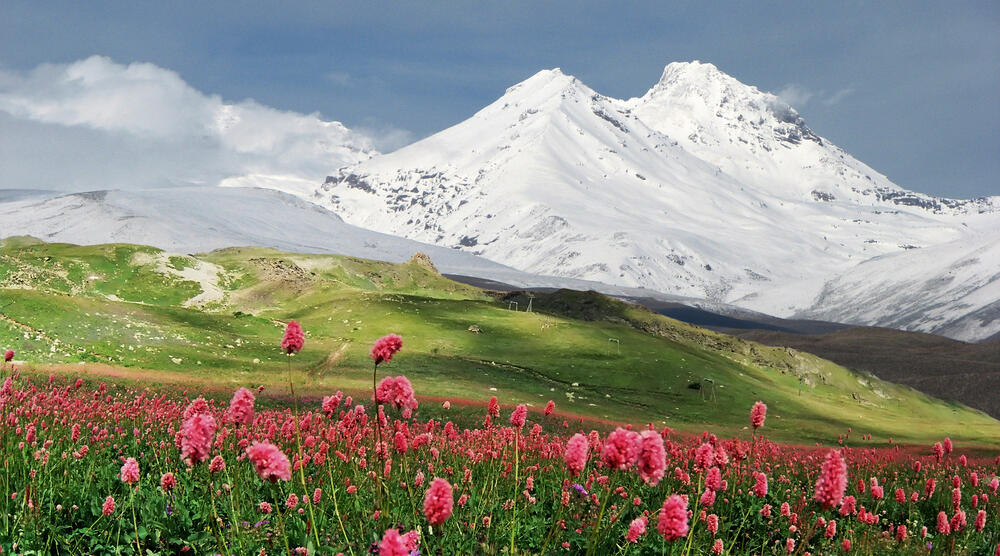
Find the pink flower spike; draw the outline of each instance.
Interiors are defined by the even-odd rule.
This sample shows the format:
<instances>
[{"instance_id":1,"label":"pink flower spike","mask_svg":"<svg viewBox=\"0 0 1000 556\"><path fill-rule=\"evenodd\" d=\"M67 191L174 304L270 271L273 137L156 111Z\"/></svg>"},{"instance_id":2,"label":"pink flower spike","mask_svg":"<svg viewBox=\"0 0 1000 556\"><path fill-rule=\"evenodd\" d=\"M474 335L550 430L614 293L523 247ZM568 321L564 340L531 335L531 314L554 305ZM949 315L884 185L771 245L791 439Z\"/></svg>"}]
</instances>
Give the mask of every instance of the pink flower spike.
<instances>
[{"instance_id":1,"label":"pink flower spike","mask_svg":"<svg viewBox=\"0 0 1000 556\"><path fill-rule=\"evenodd\" d=\"M226 417L229 422L237 424L251 425L254 418L254 410L255 398L254 394L244 387L240 387L234 394L229 407Z\"/></svg>"},{"instance_id":2,"label":"pink flower spike","mask_svg":"<svg viewBox=\"0 0 1000 556\"><path fill-rule=\"evenodd\" d=\"M375 362L376 366L381 363L386 361L390 361L393 357L402 347L402 341L401 337L395 334L389 334L377 340L371 350L370 355Z\"/></svg>"},{"instance_id":3,"label":"pink flower spike","mask_svg":"<svg viewBox=\"0 0 1000 556\"><path fill-rule=\"evenodd\" d=\"M526 419L527 410L525 404L519 404L512 413L510 417L510 424L514 427L520 429L524 427Z\"/></svg>"},{"instance_id":4,"label":"pink flower spike","mask_svg":"<svg viewBox=\"0 0 1000 556\"><path fill-rule=\"evenodd\" d=\"M751 425L756 429L763 426L766 418L767 406L762 402L758 401L753 405L750 416Z\"/></svg>"},{"instance_id":5,"label":"pink flower spike","mask_svg":"<svg viewBox=\"0 0 1000 556\"><path fill-rule=\"evenodd\" d=\"M821 468L815 487L814 499L819 502L824 509L828 509L841 503L847 484L847 467L839 452L835 450L829 453Z\"/></svg>"},{"instance_id":6,"label":"pink flower spike","mask_svg":"<svg viewBox=\"0 0 1000 556\"><path fill-rule=\"evenodd\" d=\"M303 330L297 321L292 320L287 325L281 343L282 350L287 354L298 353L303 348L305 339Z\"/></svg>"},{"instance_id":7,"label":"pink flower spike","mask_svg":"<svg viewBox=\"0 0 1000 556\"><path fill-rule=\"evenodd\" d=\"M407 548L404 537L400 535L397 529L387 529L383 537L378 546L378 556L409 556L410 552Z\"/></svg>"},{"instance_id":8,"label":"pink flower spike","mask_svg":"<svg viewBox=\"0 0 1000 556\"><path fill-rule=\"evenodd\" d=\"M197 413L184 421L182 428L181 450L182 456L189 464L194 465L207 459L214 438L216 427L215 419L207 413Z\"/></svg>"},{"instance_id":9,"label":"pink flower spike","mask_svg":"<svg viewBox=\"0 0 1000 556\"><path fill-rule=\"evenodd\" d=\"M425 517L430 524L436 527L442 525L452 514L454 502L452 486L446 479L440 478L435 478L426 493L423 508Z\"/></svg>"},{"instance_id":10,"label":"pink flower spike","mask_svg":"<svg viewBox=\"0 0 1000 556\"><path fill-rule=\"evenodd\" d=\"M291 465L286 455L278 448L272 444L266 442L262 443L256 442L246 449L247 456L253 464L259 476L264 480L268 480L275 482L280 479L286 481L291 480Z\"/></svg>"},{"instance_id":11,"label":"pink flower spike","mask_svg":"<svg viewBox=\"0 0 1000 556\"><path fill-rule=\"evenodd\" d=\"M589 458L589 443L587 437L580 433L577 433L568 441L564 455L564 460L572 477L576 477L582 472Z\"/></svg>"},{"instance_id":12,"label":"pink flower spike","mask_svg":"<svg viewBox=\"0 0 1000 556\"><path fill-rule=\"evenodd\" d=\"M129 457L121 468L120 473L120 477L122 481L132 486L140 480L140 473L138 464L135 458Z\"/></svg>"},{"instance_id":13,"label":"pink flower spike","mask_svg":"<svg viewBox=\"0 0 1000 556\"><path fill-rule=\"evenodd\" d=\"M684 498L676 494L674 494L665 499L658 520L657 529L667 542L672 542L687 535L688 531L688 505Z\"/></svg>"}]
</instances>

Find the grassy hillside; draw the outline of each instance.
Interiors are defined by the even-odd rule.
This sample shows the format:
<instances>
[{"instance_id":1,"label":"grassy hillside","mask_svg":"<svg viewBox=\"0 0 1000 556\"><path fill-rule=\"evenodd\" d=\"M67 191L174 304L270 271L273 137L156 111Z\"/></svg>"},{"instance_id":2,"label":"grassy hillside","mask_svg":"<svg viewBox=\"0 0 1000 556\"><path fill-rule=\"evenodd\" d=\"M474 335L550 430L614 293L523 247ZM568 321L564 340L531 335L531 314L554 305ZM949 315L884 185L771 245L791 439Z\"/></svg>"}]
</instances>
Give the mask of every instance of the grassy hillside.
<instances>
[{"instance_id":1,"label":"grassy hillside","mask_svg":"<svg viewBox=\"0 0 1000 556\"><path fill-rule=\"evenodd\" d=\"M151 383L177 383L202 388L265 384L272 390L286 388L286 359L277 348L285 321L298 319L307 332L306 349L292 361L297 391L318 394L342 389L362 396L371 383L370 342L391 331L404 336L404 351L379 374L407 374L422 397L483 401L496 394L503 403L525 402L539 408L552 398L560 411L603 419L668 425L681 430L735 432L746 427L749 408L758 398L770 404L768 431L775 439L828 442L853 427L855 434L872 433L875 438L926 442L950 434L952 438L992 444L1000 437L1000 422L958 404L942 402L795 350L769 347L697 328L594 293L562 291L534 298L532 313L523 312L528 300L515 294L493 294L443 278L424 259L396 265L347 257L291 254L260 248L233 248L202 255L167 254L153 248L130 245L71 246L15 237L0 245L0 345L15 348L19 359L72 372L78 363L101 363L115 375ZM510 301L518 301L519 311L510 310ZM426 399L422 411L437 405Z\"/></svg>"},{"instance_id":2,"label":"grassy hillside","mask_svg":"<svg viewBox=\"0 0 1000 556\"><path fill-rule=\"evenodd\" d=\"M753 330L733 331L740 337L765 344L787 346L811 353L849 367L866 371L885 379L945 398L959 401L1000 418L1000 396L995 395L1000 389L1000 339L971 344L929 334L870 327L853 327L849 329L818 335L794 334L773 331Z\"/></svg>"}]
</instances>

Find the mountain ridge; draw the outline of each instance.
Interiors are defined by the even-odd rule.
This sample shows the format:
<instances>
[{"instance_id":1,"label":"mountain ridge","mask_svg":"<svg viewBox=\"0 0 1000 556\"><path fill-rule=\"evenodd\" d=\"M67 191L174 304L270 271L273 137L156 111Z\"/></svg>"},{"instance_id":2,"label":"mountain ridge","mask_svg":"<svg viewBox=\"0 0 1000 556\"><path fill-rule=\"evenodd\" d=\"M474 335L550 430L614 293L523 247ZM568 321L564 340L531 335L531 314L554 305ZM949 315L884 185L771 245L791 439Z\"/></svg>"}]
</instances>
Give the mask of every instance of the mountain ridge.
<instances>
[{"instance_id":1,"label":"mountain ridge","mask_svg":"<svg viewBox=\"0 0 1000 556\"><path fill-rule=\"evenodd\" d=\"M960 246L968 237L1000 231L1000 197L961 200L937 198L905 190L812 131L796 111L775 96L743 84L707 63L672 63L644 96L621 101L600 94L558 69L539 71L466 120L407 147L339 169L309 197L355 225L470 252L533 273L580 278L733 304L782 317L809 314L822 291L863 260L949 243ZM978 324L955 332L963 339L978 339L1000 331L1000 320L981 313ZM897 326L932 332L938 325L915 318L898 320ZM949 319L976 314L980 306Z\"/></svg>"}]
</instances>

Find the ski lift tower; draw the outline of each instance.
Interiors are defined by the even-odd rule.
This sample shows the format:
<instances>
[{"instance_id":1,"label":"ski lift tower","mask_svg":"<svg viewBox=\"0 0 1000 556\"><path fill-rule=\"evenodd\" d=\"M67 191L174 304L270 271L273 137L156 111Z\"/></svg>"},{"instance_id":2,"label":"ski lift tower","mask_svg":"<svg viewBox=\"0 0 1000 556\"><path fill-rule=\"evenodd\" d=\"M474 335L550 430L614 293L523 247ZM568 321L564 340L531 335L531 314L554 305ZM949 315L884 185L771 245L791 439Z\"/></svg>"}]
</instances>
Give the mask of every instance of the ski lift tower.
<instances>
[{"instance_id":1,"label":"ski lift tower","mask_svg":"<svg viewBox=\"0 0 1000 556\"><path fill-rule=\"evenodd\" d=\"M527 294L528 300L528 304L526 310L528 313L532 312L532 302L535 296L533 292L528 292Z\"/></svg>"}]
</instances>

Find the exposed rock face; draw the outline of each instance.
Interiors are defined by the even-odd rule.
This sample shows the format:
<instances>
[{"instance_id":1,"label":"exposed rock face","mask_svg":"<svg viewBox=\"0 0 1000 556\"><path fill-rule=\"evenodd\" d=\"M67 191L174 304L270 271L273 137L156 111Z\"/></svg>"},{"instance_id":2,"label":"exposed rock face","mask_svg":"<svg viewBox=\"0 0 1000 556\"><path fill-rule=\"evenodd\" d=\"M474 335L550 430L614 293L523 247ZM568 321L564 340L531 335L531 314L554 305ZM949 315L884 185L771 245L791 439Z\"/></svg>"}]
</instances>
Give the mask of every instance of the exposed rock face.
<instances>
[{"instance_id":1,"label":"exposed rock face","mask_svg":"<svg viewBox=\"0 0 1000 556\"><path fill-rule=\"evenodd\" d=\"M422 252L416 252L410 259L408 262L417 264L423 266L436 273L439 273L438 269L436 268L431 259L428 255Z\"/></svg>"}]
</instances>

